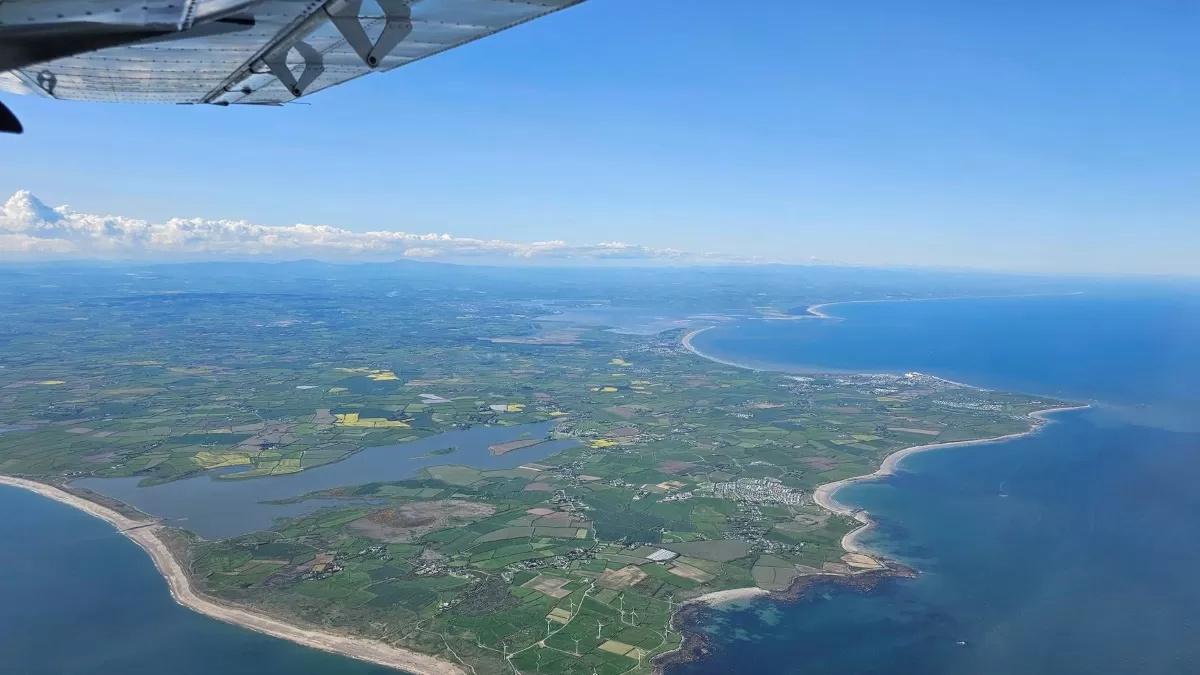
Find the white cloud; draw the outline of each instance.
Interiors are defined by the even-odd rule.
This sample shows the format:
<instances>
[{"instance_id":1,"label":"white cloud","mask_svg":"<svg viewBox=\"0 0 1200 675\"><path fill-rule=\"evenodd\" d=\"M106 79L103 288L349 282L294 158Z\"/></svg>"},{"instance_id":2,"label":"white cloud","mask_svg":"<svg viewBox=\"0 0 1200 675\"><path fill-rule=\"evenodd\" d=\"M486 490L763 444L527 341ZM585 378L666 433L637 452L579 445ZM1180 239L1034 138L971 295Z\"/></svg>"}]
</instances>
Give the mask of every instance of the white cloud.
<instances>
[{"instance_id":1,"label":"white cloud","mask_svg":"<svg viewBox=\"0 0 1200 675\"><path fill-rule=\"evenodd\" d=\"M447 234L418 234L388 230L360 232L320 225L263 226L240 220L212 220L175 218L159 224L132 218L79 213L66 206L50 208L28 191L22 190L13 195L0 209L0 257L159 258L204 258L240 256L260 256L274 258L373 259L417 258L430 259L491 258L617 260L653 260L683 262L748 262L743 258L715 253L690 253L674 249L661 249L605 241L594 245L573 245L561 240L525 243L458 237Z\"/></svg>"}]
</instances>

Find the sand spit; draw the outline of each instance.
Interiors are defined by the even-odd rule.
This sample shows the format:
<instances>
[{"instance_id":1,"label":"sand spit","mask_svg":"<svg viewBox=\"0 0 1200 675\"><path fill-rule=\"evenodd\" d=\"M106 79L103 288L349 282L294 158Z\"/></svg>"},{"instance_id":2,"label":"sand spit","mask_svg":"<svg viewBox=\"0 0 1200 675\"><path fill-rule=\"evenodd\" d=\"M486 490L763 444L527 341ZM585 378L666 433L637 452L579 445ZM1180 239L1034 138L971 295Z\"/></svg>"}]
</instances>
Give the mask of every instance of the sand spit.
<instances>
[{"instance_id":1,"label":"sand spit","mask_svg":"<svg viewBox=\"0 0 1200 675\"><path fill-rule=\"evenodd\" d=\"M258 612L212 600L197 593L192 587L190 577L159 535L164 527L153 520L137 520L54 486L15 477L0 476L0 484L22 488L76 508L109 523L144 550L166 580L172 597L183 606L216 619L299 644L419 675L466 675L466 671L458 665L430 655L393 646L377 641L315 630L293 625Z\"/></svg>"}]
</instances>

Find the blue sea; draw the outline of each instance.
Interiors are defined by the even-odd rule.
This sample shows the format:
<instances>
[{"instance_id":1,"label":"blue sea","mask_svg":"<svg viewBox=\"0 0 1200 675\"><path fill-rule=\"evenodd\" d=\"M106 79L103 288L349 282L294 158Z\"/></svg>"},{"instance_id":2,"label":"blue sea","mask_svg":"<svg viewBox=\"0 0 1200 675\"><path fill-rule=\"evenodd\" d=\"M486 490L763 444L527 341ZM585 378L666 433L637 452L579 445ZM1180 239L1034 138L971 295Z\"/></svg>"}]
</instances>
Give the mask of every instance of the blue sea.
<instances>
[{"instance_id":1,"label":"blue sea","mask_svg":"<svg viewBox=\"0 0 1200 675\"><path fill-rule=\"evenodd\" d=\"M384 675L396 672L314 650L212 620L174 603L166 584L144 552L106 523L67 506L17 488L0 485L0 613L0 672L4 675L352 675Z\"/></svg>"},{"instance_id":2,"label":"blue sea","mask_svg":"<svg viewBox=\"0 0 1200 675\"><path fill-rule=\"evenodd\" d=\"M1005 443L925 453L906 459L901 473L879 482L858 484L837 493L839 501L871 511L881 523L865 543L920 570L918 579L889 579L869 593L822 583L788 604L767 600L704 615L696 627L707 635L710 653L700 661L671 667L668 675L747 674L1091 675L1200 673L1200 487L1200 305L1195 297L1177 295L1081 296L838 305L825 309L836 321L744 322L698 335L695 347L714 357L787 370L824 369L888 372L919 371L986 386L1057 395L1096 403L1089 411L1060 413L1040 434Z\"/></svg>"},{"instance_id":3,"label":"blue sea","mask_svg":"<svg viewBox=\"0 0 1200 675\"><path fill-rule=\"evenodd\" d=\"M0 486L0 606L0 675L156 675L167 673L206 675L377 675L396 671L317 651L219 622L175 604L164 581L143 551L107 524L72 508L14 487ZM446 461L442 456L422 456L433 449L456 447L455 459L474 466L507 467L541 458L575 443L567 440L552 441L497 457L488 454L488 444L548 434L549 423L450 432L400 445L365 450L344 461L285 477L254 481L219 480L206 476L144 488L137 487L138 479L90 479L78 484L118 498L157 516L183 521L202 536L233 536L269 526L273 517L308 512L324 502L309 500L287 507L258 504L260 500L282 499L325 488L409 476L422 467Z\"/></svg>"},{"instance_id":4,"label":"blue sea","mask_svg":"<svg viewBox=\"0 0 1200 675\"><path fill-rule=\"evenodd\" d=\"M814 587L795 602L758 601L740 609L710 613L697 628L708 634L710 653L701 661L673 666L668 675L746 674L1155 674L1200 672L1200 535L1200 298L1148 293L844 305L825 309L839 320L739 321L700 334L695 346L715 357L788 370L922 371L975 384L1093 401L1094 409L1057 415L1058 422L1037 435L1003 444L920 454L905 461L902 472L880 483L860 484L837 494L840 501L869 509L881 523L868 543L922 571L917 579L890 579L868 593L827 584ZM0 487L0 674L147 675L162 673L256 675L362 675L392 672L225 625L175 605L148 557L107 524L35 495Z\"/></svg>"}]
</instances>

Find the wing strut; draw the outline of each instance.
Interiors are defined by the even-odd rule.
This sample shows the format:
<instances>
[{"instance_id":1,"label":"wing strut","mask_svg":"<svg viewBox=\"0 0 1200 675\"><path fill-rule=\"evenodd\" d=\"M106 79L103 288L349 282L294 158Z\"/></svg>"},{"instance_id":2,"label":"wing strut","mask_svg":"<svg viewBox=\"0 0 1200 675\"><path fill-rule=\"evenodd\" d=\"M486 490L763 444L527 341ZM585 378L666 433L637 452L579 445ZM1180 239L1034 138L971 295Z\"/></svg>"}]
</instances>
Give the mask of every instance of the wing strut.
<instances>
[{"instance_id":1,"label":"wing strut","mask_svg":"<svg viewBox=\"0 0 1200 675\"><path fill-rule=\"evenodd\" d=\"M386 16L386 23L383 30L373 45L359 17L363 0L342 0L325 9L334 25L367 66L372 69L377 68L384 58L412 31L411 10L409 0L375 0Z\"/></svg>"},{"instance_id":2,"label":"wing strut","mask_svg":"<svg viewBox=\"0 0 1200 675\"><path fill-rule=\"evenodd\" d=\"M305 42L301 41L292 46L304 59L304 69L297 81L287 64L287 57L290 50L281 50L263 60L274 76L297 98L303 95L304 91L324 72L323 56L314 48Z\"/></svg>"}]
</instances>

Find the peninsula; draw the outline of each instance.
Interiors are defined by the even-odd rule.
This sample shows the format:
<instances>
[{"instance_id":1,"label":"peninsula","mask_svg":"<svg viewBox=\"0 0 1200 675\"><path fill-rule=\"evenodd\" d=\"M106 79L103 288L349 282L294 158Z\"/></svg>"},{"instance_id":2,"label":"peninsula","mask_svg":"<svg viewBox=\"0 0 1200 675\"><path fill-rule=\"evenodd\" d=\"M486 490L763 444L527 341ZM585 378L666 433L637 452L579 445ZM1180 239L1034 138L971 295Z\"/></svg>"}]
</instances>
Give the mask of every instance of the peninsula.
<instances>
[{"instance_id":1,"label":"peninsula","mask_svg":"<svg viewBox=\"0 0 1200 675\"><path fill-rule=\"evenodd\" d=\"M891 564L856 543L867 517L835 502L836 487L885 473L911 452L1026 433L1041 423L1031 415L1063 404L1043 397L982 390L924 374L779 374L696 357L693 332L621 330L590 321L540 321L528 299L554 297L565 306L590 302L591 293L621 294L587 285L565 292L557 276L524 275L521 288L507 289L510 271L479 271L483 293L464 289L464 279L416 281L424 290L383 311L347 297L384 298L401 282L384 274L333 287L284 268L273 270L269 292L165 266L132 297L127 275L103 272L65 288L33 273L19 281L22 302L4 306L23 338L1 342L0 464L3 482L48 496L105 519L150 554L179 603L225 622L412 673L534 674L648 673L684 642L675 618L682 606L785 593L812 578L862 579L889 572ZM740 292L701 284L688 290L725 303L691 313L775 317L812 300L788 294L766 297L749 280ZM677 289L640 288L640 302L679 305ZM178 526L237 534L205 537L158 521L169 516ZM237 510L215 508L237 494Z\"/></svg>"}]
</instances>

